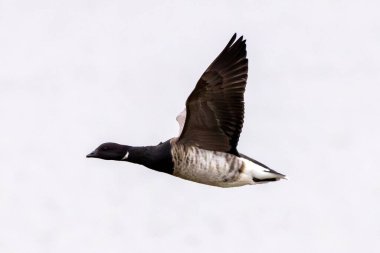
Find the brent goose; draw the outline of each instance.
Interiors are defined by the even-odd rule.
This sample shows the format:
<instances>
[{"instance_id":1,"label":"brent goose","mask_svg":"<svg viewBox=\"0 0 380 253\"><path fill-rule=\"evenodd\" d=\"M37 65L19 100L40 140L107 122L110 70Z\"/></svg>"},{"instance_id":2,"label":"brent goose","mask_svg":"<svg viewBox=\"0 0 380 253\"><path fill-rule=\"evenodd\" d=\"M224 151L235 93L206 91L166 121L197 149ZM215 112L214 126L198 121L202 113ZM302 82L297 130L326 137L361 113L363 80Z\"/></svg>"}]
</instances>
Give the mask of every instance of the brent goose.
<instances>
[{"instance_id":1,"label":"brent goose","mask_svg":"<svg viewBox=\"0 0 380 253\"><path fill-rule=\"evenodd\" d=\"M144 146L138 147L109 143L104 143L86 157L110 160L126 161L143 165L151 169L170 174L185 179L205 184L222 187L231 187L269 182L285 178L285 176L271 169L265 165L237 151L238 140L243 126L244 112L244 95L248 73L248 60L246 56L246 45L242 35L237 41L235 33L224 49L202 75L186 102L186 109L177 116L177 120L180 126L180 136L172 138L155 146Z\"/></svg>"}]
</instances>

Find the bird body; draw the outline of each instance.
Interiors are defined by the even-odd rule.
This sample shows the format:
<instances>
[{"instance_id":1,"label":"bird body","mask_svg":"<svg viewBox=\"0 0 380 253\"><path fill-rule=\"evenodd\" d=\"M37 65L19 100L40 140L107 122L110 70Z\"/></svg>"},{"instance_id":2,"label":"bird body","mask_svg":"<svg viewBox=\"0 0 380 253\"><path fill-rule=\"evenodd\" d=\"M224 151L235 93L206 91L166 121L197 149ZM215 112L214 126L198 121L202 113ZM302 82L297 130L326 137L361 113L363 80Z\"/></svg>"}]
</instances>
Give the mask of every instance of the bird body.
<instances>
[{"instance_id":1,"label":"bird body","mask_svg":"<svg viewBox=\"0 0 380 253\"><path fill-rule=\"evenodd\" d=\"M173 171L173 175L181 178L200 183L222 187L233 187L259 183L276 180L284 178L284 175L270 170L245 158L226 153L201 149L194 146L186 146L179 144L173 146L171 150L172 154L172 159L174 164Z\"/></svg>"},{"instance_id":2,"label":"bird body","mask_svg":"<svg viewBox=\"0 0 380 253\"><path fill-rule=\"evenodd\" d=\"M186 108L176 117L180 127L180 135L155 146L136 147L111 143L104 143L87 156L109 160L126 161L143 165L154 170L170 174L185 179L204 184L222 187L231 187L275 181L285 178L285 176L271 169L265 165L253 159L238 152L237 147L244 120L244 95L248 73L248 60L246 56L246 44L242 37L236 40L236 33L234 35L220 54L205 71L198 82L195 88L186 101Z\"/></svg>"}]
</instances>

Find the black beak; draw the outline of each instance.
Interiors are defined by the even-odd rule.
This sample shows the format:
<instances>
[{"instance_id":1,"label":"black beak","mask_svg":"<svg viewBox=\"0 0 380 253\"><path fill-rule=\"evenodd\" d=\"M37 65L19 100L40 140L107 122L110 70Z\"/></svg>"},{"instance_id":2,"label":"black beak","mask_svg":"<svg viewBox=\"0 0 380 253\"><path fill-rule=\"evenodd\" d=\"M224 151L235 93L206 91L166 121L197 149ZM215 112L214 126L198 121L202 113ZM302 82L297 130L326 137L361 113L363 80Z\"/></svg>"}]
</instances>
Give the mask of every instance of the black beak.
<instances>
[{"instance_id":1,"label":"black beak","mask_svg":"<svg viewBox=\"0 0 380 253\"><path fill-rule=\"evenodd\" d=\"M92 152L85 157L89 158L92 158L96 157L95 152Z\"/></svg>"}]
</instances>

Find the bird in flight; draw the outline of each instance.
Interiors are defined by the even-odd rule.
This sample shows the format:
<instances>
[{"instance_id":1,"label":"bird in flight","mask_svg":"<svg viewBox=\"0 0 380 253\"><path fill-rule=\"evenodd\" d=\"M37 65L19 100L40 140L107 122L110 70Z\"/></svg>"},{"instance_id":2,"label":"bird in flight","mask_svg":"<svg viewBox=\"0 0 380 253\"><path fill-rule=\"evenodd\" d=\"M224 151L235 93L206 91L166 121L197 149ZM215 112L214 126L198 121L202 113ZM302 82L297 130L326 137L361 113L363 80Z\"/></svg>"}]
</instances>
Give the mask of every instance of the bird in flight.
<instances>
[{"instance_id":1,"label":"bird in flight","mask_svg":"<svg viewBox=\"0 0 380 253\"><path fill-rule=\"evenodd\" d=\"M186 102L186 108L176 117L180 127L180 135L154 146L131 146L114 143L103 143L86 157L91 158L98 158L108 160L126 161L143 165L151 169L162 172L188 180L209 185L223 187L232 187L257 184L284 179L285 175L279 173L250 157L238 152L237 147L244 120L244 95L248 74L248 62L245 42L242 35L237 41L235 33L226 46L206 70L201 77Z\"/></svg>"}]
</instances>

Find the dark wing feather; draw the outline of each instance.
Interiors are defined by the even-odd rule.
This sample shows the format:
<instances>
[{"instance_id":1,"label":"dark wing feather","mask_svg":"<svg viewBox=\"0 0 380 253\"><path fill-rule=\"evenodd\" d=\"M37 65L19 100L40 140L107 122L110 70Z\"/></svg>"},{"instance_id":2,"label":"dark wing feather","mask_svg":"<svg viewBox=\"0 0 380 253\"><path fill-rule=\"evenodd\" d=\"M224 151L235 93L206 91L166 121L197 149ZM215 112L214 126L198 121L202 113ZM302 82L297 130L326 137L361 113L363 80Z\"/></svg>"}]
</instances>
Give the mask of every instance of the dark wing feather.
<instances>
[{"instance_id":1,"label":"dark wing feather","mask_svg":"<svg viewBox=\"0 0 380 253\"><path fill-rule=\"evenodd\" d=\"M232 154L239 155L236 148L243 125L244 115L244 95L248 73L248 60L246 57L246 46L245 41L241 36L235 43L236 35L235 33L225 48L202 75L195 88L188 98L186 104L186 119L184 127L178 141L179 143L189 145L194 145L203 149L232 153Z\"/></svg>"}]
</instances>

